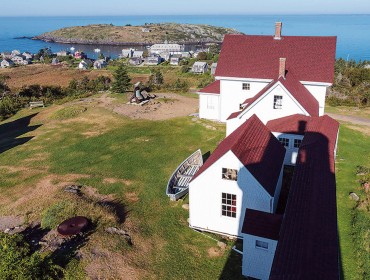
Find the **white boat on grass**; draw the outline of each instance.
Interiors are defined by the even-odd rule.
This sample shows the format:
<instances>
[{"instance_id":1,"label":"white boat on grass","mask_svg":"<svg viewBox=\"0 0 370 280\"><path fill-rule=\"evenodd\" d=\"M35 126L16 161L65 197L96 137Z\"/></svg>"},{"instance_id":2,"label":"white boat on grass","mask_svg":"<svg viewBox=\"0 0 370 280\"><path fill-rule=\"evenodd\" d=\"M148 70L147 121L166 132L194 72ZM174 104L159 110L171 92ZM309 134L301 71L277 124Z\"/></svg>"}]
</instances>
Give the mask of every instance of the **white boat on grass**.
<instances>
[{"instance_id":1,"label":"white boat on grass","mask_svg":"<svg viewBox=\"0 0 370 280\"><path fill-rule=\"evenodd\" d=\"M166 192L167 196L173 201L177 200L188 193L189 183L193 177L199 169L203 164L203 160L201 150L199 149L191 155L180 164L174 172L168 182Z\"/></svg>"}]
</instances>

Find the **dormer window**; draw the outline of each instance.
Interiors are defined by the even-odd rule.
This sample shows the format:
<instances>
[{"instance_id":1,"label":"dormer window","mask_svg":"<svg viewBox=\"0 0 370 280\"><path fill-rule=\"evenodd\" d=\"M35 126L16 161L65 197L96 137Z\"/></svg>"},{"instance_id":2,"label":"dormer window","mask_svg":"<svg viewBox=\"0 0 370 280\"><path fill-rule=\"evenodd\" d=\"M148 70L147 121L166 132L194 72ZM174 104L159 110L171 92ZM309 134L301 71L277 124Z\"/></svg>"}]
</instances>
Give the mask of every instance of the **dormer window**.
<instances>
[{"instance_id":1,"label":"dormer window","mask_svg":"<svg viewBox=\"0 0 370 280\"><path fill-rule=\"evenodd\" d=\"M282 102L283 96L278 95L274 95L274 101L273 108L276 109L282 109Z\"/></svg>"},{"instance_id":2,"label":"dormer window","mask_svg":"<svg viewBox=\"0 0 370 280\"><path fill-rule=\"evenodd\" d=\"M237 181L237 177L238 171L236 169L222 168L222 179L229 180Z\"/></svg>"},{"instance_id":3,"label":"dormer window","mask_svg":"<svg viewBox=\"0 0 370 280\"><path fill-rule=\"evenodd\" d=\"M242 85L242 89L245 90L250 90L250 83L243 83Z\"/></svg>"}]
</instances>

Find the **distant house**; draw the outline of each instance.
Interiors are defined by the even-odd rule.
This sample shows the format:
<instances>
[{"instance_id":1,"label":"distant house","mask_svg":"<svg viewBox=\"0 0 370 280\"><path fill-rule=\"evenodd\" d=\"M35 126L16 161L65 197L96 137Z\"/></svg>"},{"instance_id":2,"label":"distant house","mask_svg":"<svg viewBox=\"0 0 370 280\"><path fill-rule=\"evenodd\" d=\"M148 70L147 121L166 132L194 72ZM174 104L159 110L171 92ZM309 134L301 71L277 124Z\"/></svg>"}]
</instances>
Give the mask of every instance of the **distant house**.
<instances>
[{"instance_id":1,"label":"distant house","mask_svg":"<svg viewBox=\"0 0 370 280\"><path fill-rule=\"evenodd\" d=\"M94 67L94 69L99 69L106 68L107 66L107 62L103 59L98 59L100 60L96 60L93 65Z\"/></svg>"},{"instance_id":2,"label":"distant house","mask_svg":"<svg viewBox=\"0 0 370 280\"><path fill-rule=\"evenodd\" d=\"M137 66L135 65L140 65L142 62L142 58L140 57L134 57L129 59L129 64L132 65Z\"/></svg>"},{"instance_id":3,"label":"distant house","mask_svg":"<svg viewBox=\"0 0 370 280\"><path fill-rule=\"evenodd\" d=\"M148 33L152 31L148 28L142 28L142 32L147 33Z\"/></svg>"},{"instance_id":4,"label":"distant house","mask_svg":"<svg viewBox=\"0 0 370 280\"><path fill-rule=\"evenodd\" d=\"M190 52L180 52L182 58L190 58L191 56Z\"/></svg>"},{"instance_id":5,"label":"distant house","mask_svg":"<svg viewBox=\"0 0 370 280\"><path fill-rule=\"evenodd\" d=\"M180 57L171 57L170 60L170 65L178 66L181 59Z\"/></svg>"},{"instance_id":6,"label":"distant house","mask_svg":"<svg viewBox=\"0 0 370 280\"><path fill-rule=\"evenodd\" d=\"M208 70L208 64L206 62L202 62L198 61L194 63L192 67L192 72L195 73L199 74L206 73Z\"/></svg>"},{"instance_id":7,"label":"distant house","mask_svg":"<svg viewBox=\"0 0 370 280\"><path fill-rule=\"evenodd\" d=\"M88 59L84 59L79 63L78 68L82 70L86 70L92 65L92 61Z\"/></svg>"},{"instance_id":8,"label":"distant house","mask_svg":"<svg viewBox=\"0 0 370 280\"><path fill-rule=\"evenodd\" d=\"M59 63L59 62L58 58L53 58L51 64L54 65L58 65Z\"/></svg>"},{"instance_id":9,"label":"distant house","mask_svg":"<svg viewBox=\"0 0 370 280\"><path fill-rule=\"evenodd\" d=\"M175 44L155 44L150 47L150 52L152 53L156 53L158 54L164 52L171 52L169 53L177 52L181 52L184 50L184 46L183 45Z\"/></svg>"},{"instance_id":10,"label":"distant house","mask_svg":"<svg viewBox=\"0 0 370 280\"><path fill-rule=\"evenodd\" d=\"M76 51L74 55L74 58L79 59L83 59L87 58L87 56L84 52Z\"/></svg>"},{"instance_id":11,"label":"distant house","mask_svg":"<svg viewBox=\"0 0 370 280\"><path fill-rule=\"evenodd\" d=\"M211 68L211 75L213 75L214 76L216 71L217 65L217 63L212 63Z\"/></svg>"},{"instance_id":12,"label":"distant house","mask_svg":"<svg viewBox=\"0 0 370 280\"><path fill-rule=\"evenodd\" d=\"M133 58L143 58L144 51L139 51L135 50L132 55Z\"/></svg>"},{"instance_id":13,"label":"distant house","mask_svg":"<svg viewBox=\"0 0 370 280\"><path fill-rule=\"evenodd\" d=\"M29 61L22 55L14 55L11 60L16 64L19 65L25 65L29 64Z\"/></svg>"},{"instance_id":14,"label":"distant house","mask_svg":"<svg viewBox=\"0 0 370 280\"><path fill-rule=\"evenodd\" d=\"M1 55L3 59L11 59L12 57L12 53L10 52L2 52Z\"/></svg>"},{"instance_id":15,"label":"distant house","mask_svg":"<svg viewBox=\"0 0 370 280\"><path fill-rule=\"evenodd\" d=\"M253 116L230 135L223 140L191 180L189 187L189 221L190 227L204 231L208 231L233 236L241 236L244 217L247 208L270 213L275 213L281 190L285 150L279 142L257 117Z\"/></svg>"},{"instance_id":16,"label":"distant house","mask_svg":"<svg viewBox=\"0 0 370 280\"><path fill-rule=\"evenodd\" d=\"M6 68L14 66L15 64L12 60L8 59L3 59L1 62L1 68Z\"/></svg>"},{"instance_id":17,"label":"distant house","mask_svg":"<svg viewBox=\"0 0 370 280\"><path fill-rule=\"evenodd\" d=\"M71 53L67 52L69 51L63 50L56 53L56 55L60 57L64 57L69 55Z\"/></svg>"},{"instance_id":18,"label":"distant house","mask_svg":"<svg viewBox=\"0 0 370 280\"><path fill-rule=\"evenodd\" d=\"M21 55L21 52L18 50L14 50L11 52L12 56Z\"/></svg>"},{"instance_id":19,"label":"distant house","mask_svg":"<svg viewBox=\"0 0 370 280\"><path fill-rule=\"evenodd\" d=\"M170 52L160 52L159 54L161 58L162 58L166 61L169 61L171 57L171 56Z\"/></svg>"},{"instance_id":20,"label":"distant house","mask_svg":"<svg viewBox=\"0 0 370 280\"><path fill-rule=\"evenodd\" d=\"M161 63L161 57L159 56L150 56L146 58L146 64L149 65L157 65Z\"/></svg>"},{"instance_id":21,"label":"distant house","mask_svg":"<svg viewBox=\"0 0 370 280\"><path fill-rule=\"evenodd\" d=\"M124 58L131 58L134 51L134 49L122 49L122 52L121 57Z\"/></svg>"},{"instance_id":22,"label":"distant house","mask_svg":"<svg viewBox=\"0 0 370 280\"><path fill-rule=\"evenodd\" d=\"M24 59L31 60L32 60L34 56L32 56L34 55L29 52L25 52L21 54L26 58Z\"/></svg>"}]
</instances>

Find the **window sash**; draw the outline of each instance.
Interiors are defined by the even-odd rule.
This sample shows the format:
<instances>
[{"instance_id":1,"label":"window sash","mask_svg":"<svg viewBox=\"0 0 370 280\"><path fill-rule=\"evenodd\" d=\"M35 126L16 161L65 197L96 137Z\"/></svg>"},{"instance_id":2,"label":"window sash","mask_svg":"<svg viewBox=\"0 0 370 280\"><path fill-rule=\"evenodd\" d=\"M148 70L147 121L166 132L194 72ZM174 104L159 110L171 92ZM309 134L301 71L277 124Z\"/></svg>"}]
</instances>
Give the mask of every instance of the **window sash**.
<instances>
[{"instance_id":1,"label":"window sash","mask_svg":"<svg viewBox=\"0 0 370 280\"><path fill-rule=\"evenodd\" d=\"M282 109L282 102L283 96L275 95L274 98L274 109Z\"/></svg>"},{"instance_id":2,"label":"window sash","mask_svg":"<svg viewBox=\"0 0 370 280\"><path fill-rule=\"evenodd\" d=\"M294 148L299 148L302 142L302 140L300 139L294 139Z\"/></svg>"},{"instance_id":3,"label":"window sash","mask_svg":"<svg viewBox=\"0 0 370 280\"><path fill-rule=\"evenodd\" d=\"M289 147L289 138L279 137L278 139L283 146L285 147Z\"/></svg>"},{"instance_id":4,"label":"window sash","mask_svg":"<svg viewBox=\"0 0 370 280\"><path fill-rule=\"evenodd\" d=\"M239 172L235 169L226 168L222 168L222 179L228 180L237 181L238 173Z\"/></svg>"},{"instance_id":5,"label":"window sash","mask_svg":"<svg viewBox=\"0 0 370 280\"><path fill-rule=\"evenodd\" d=\"M236 209L237 211L236 202L236 194L222 193L221 210L221 215L224 216L229 217L236 218Z\"/></svg>"},{"instance_id":6,"label":"window sash","mask_svg":"<svg viewBox=\"0 0 370 280\"><path fill-rule=\"evenodd\" d=\"M263 249L268 250L268 242L260 241L261 240L256 240L255 245L256 248L260 248Z\"/></svg>"},{"instance_id":7,"label":"window sash","mask_svg":"<svg viewBox=\"0 0 370 280\"><path fill-rule=\"evenodd\" d=\"M250 90L250 83L243 83L242 85L242 89L245 90Z\"/></svg>"}]
</instances>

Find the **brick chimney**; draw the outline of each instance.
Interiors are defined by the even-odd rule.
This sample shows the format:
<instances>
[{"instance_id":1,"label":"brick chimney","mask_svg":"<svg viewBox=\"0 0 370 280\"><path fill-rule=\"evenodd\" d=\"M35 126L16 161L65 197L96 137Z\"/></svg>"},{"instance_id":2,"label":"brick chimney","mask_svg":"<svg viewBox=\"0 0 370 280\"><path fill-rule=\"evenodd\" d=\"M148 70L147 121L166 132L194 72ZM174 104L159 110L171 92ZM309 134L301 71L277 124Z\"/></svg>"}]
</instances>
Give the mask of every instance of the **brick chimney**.
<instances>
[{"instance_id":1,"label":"brick chimney","mask_svg":"<svg viewBox=\"0 0 370 280\"><path fill-rule=\"evenodd\" d=\"M279 58L279 78L282 77L285 79L286 67L286 58Z\"/></svg>"},{"instance_id":2,"label":"brick chimney","mask_svg":"<svg viewBox=\"0 0 370 280\"><path fill-rule=\"evenodd\" d=\"M275 34L274 39L279 40L281 39L282 23L283 22L276 22L275 27Z\"/></svg>"}]
</instances>

